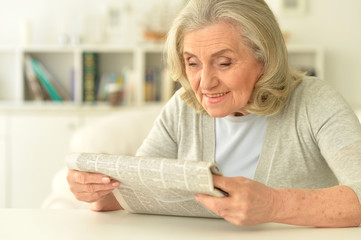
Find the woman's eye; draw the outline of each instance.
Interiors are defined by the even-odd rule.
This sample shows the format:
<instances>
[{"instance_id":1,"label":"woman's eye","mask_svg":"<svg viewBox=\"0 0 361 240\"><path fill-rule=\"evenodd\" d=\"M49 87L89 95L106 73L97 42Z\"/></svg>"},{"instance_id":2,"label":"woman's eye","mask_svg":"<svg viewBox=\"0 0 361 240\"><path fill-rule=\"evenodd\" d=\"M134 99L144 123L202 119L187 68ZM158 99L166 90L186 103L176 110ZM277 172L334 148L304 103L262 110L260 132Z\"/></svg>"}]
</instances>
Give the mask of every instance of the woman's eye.
<instances>
[{"instance_id":1,"label":"woman's eye","mask_svg":"<svg viewBox=\"0 0 361 240\"><path fill-rule=\"evenodd\" d=\"M231 65L232 63L231 59L224 57L220 57L222 58L217 59L216 63L221 67L227 67Z\"/></svg>"},{"instance_id":2,"label":"woman's eye","mask_svg":"<svg viewBox=\"0 0 361 240\"><path fill-rule=\"evenodd\" d=\"M227 67L225 66L230 66L232 63L222 63L219 65L223 66Z\"/></svg>"},{"instance_id":3,"label":"woman's eye","mask_svg":"<svg viewBox=\"0 0 361 240\"><path fill-rule=\"evenodd\" d=\"M196 61L188 61L188 63L187 63L189 67L198 67L200 63Z\"/></svg>"}]
</instances>

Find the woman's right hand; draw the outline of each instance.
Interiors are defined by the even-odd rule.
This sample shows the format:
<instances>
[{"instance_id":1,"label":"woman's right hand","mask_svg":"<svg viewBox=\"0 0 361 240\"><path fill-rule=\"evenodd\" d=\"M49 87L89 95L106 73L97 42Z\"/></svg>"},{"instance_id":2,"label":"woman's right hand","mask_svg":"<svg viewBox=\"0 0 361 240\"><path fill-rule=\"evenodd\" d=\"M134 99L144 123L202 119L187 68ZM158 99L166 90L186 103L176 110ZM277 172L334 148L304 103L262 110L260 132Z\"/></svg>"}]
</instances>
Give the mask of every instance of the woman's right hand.
<instances>
[{"instance_id":1,"label":"woman's right hand","mask_svg":"<svg viewBox=\"0 0 361 240\"><path fill-rule=\"evenodd\" d=\"M111 180L110 177L103 174L95 173L85 172L69 169L67 176L67 180L71 191L74 195L77 200L89 203L91 203L91 209L97 211L101 211L118 210L122 208L115 198L112 192L115 188L119 187L120 182L116 180Z\"/></svg>"}]
</instances>

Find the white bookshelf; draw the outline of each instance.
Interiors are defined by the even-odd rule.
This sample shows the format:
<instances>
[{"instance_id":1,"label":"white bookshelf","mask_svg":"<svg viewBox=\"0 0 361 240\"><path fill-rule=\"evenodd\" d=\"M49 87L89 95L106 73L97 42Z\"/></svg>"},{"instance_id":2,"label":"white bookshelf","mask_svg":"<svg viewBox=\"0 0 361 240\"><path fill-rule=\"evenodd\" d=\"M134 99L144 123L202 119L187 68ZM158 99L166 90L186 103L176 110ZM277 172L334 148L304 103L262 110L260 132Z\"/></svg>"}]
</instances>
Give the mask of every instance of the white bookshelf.
<instances>
[{"instance_id":1,"label":"white bookshelf","mask_svg":"<svg viewBox=\"0 0 361 240\"><path fill-rule=\"evenodd\" d=\"M24 56L28 54L36 58L45 65L48 70L63 84L69 93L71 89L71 73L73 70L74 78L74 99L69 103L40 103L44 105L52 105L57 108L69 105L83 106L83 101L82 90L83 86L82 79L82 53L87 52L94 52L98 53L100 60L99 66L100 74L108 72L120 73L124 69L130 69L133 73L133 79L131 80L133 85L132 100L131 105L138 106L146 103L144 97L146 68L151 67L164 67L163 56L163 46L160 44L147 44L138 46L134 45L121 46L105 45L60 46L56 45L22 46L4 46L0 47L0 107L4 107L10 105L30 106L34 104L39 106L26 96L26 91L23 62ZM324 55L323 50L320 46L312 45L288 45L290 66L304 70L313 69L318 77L324 78ZM94 108L105 104L93 104Z\"/></svg>"},{"instance_id":2,"label":"white bookshelf","mask_svg":"<svg viewBox=\"0 0 361 240\"><path fill-rule=\"evenodd\" d=\"M162 45L158 44L147 44L140 46L123 46L101 45L65 46L52 45L26 46L12 46L0 47L0 107L5 107L9 105L17 105L30 106L33 102L26 94L26 80L24 76L24 68L23 64L24 56L28 54L41 62L54 77L59 80L69 93L71 90L71 74L73 74L74 85L73 89L74 93L74 97L70 104L81 106L83 102L82 90L83 86L82 79L82 54L85 52L96 52L99 56L99 68L100 76L104 73L120 73L125 69L129 70L133 72L132 84L133 88L131 105L137 106L145 104L144 93L145 71L148 66L163 68L164 66L162 53L163 49ZM69 104L66 102L61 104L55 102L53 107L58 107ZM52 103L45 102L40 104L48 105ZM97 102L92 106L97 107ZM39 103L34 104L39 106ZM105 104L98 104L101 106Z\"/></svg>"}]
</instances>

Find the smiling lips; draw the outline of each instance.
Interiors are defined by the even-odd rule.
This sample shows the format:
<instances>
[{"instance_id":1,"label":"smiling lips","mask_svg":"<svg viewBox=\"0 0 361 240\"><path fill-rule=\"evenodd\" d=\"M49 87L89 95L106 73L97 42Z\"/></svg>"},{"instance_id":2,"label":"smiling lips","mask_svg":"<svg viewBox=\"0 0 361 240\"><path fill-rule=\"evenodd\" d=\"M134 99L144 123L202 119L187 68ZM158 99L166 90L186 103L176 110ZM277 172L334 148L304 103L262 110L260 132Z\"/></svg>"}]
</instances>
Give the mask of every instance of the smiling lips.
<instances>
[{"instance_id":1,"label":"smiling lips","mask_svg":"<svg viewBox=\"0 0 361 240\"><path fill-rule=\"evenodd\" d=\"M227 94L228 93L230 92L226 92L224 93L210 94L203 94L206 96L211 98L215 98L223 96Z\"/></svg>"},{"instance_id":2,"label":"smiling lips","mask_svg":"<svg viewBox=\"0 0 361 240\"><path fill-rule=\"evenodd\" d=\"M208 93L203 94L203 95L207 100L210 103L218 103L222 101L230 91L228 91L228 92L212 94Z\"/></svg>"}]
</instances>

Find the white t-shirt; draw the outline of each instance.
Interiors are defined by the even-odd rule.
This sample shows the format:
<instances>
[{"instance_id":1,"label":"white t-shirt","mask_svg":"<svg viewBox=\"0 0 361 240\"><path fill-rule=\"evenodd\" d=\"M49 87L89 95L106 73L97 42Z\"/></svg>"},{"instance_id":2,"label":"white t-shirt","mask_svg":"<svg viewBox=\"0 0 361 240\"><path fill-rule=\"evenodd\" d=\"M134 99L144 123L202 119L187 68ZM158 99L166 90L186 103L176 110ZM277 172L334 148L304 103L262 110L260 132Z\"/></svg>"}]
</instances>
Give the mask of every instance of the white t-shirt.
<instances>
[{"instance_id":1,"label":"white t-shirt","mask_svg":"<svg viewBox=\"0 0 361 240\"><path fill-rule=\"evenodd\" d=\"M220 167L224 176L230 177L241 176L252 179L254 175L258 162L265 136L267 125L267 116L260 116L252 114L249 114L245 116L227 116L223 118L216 118L216 157L215 155L216 162Z\"/></svg>"}]
</instances>

